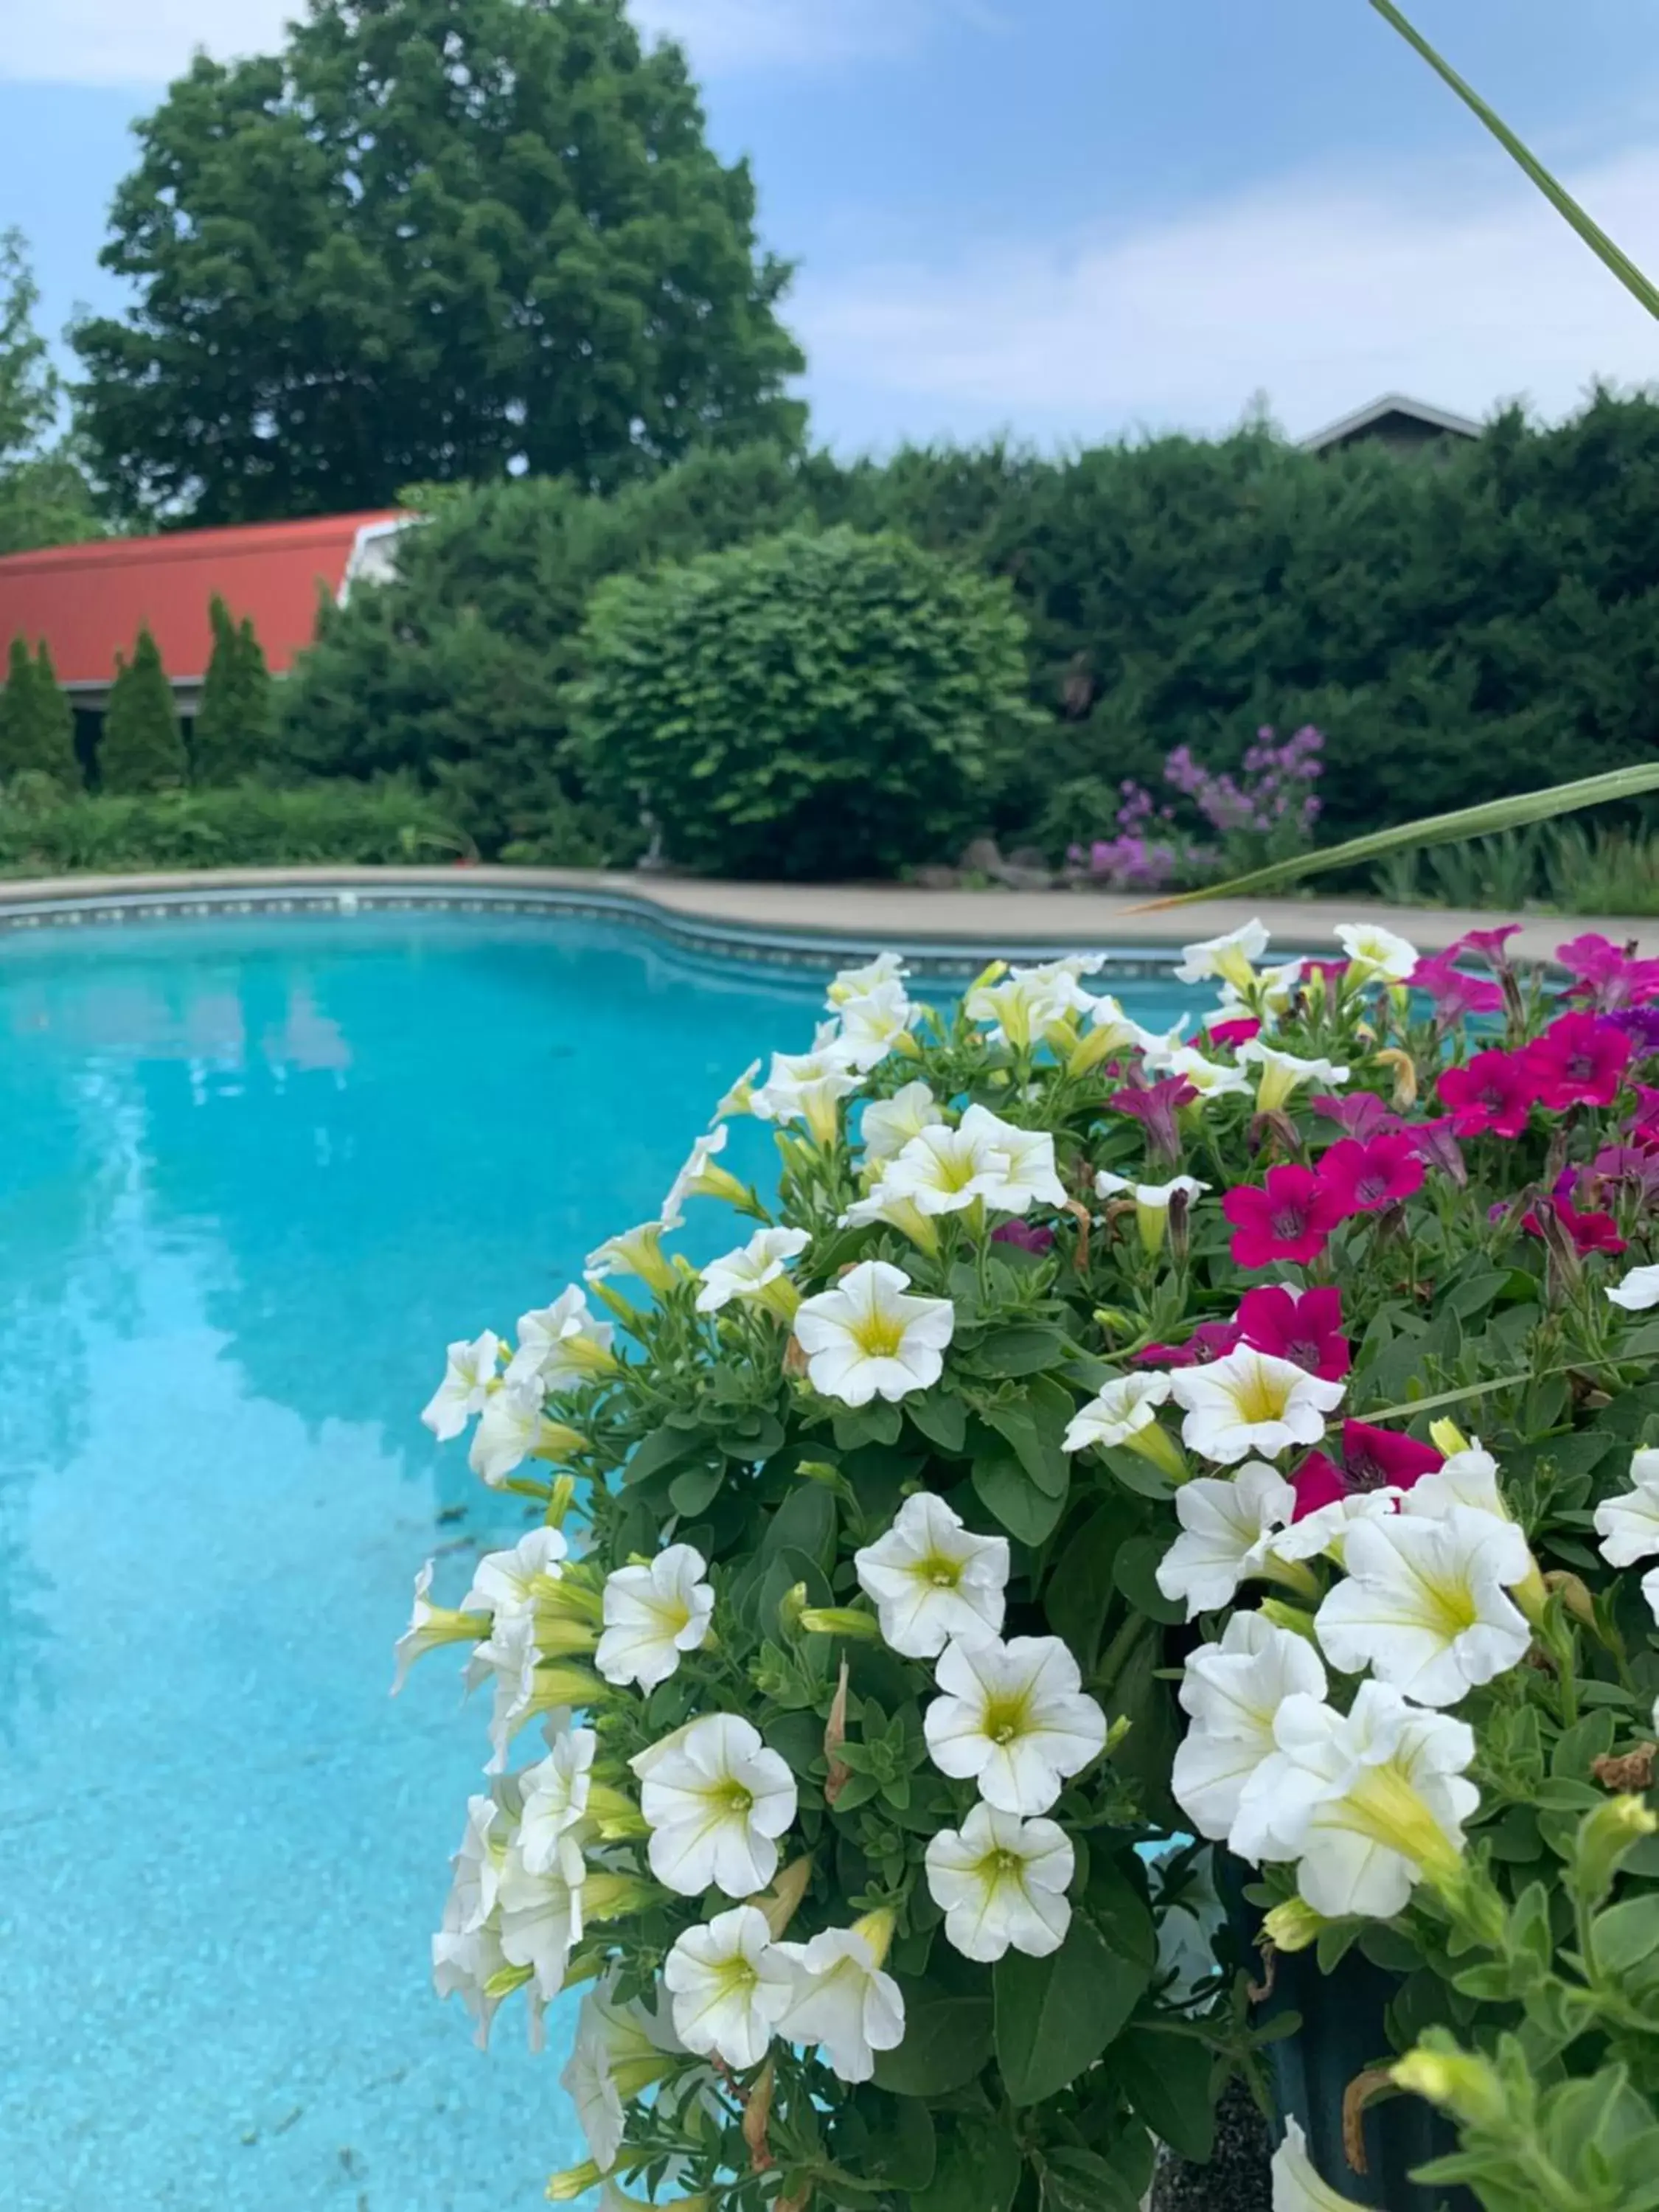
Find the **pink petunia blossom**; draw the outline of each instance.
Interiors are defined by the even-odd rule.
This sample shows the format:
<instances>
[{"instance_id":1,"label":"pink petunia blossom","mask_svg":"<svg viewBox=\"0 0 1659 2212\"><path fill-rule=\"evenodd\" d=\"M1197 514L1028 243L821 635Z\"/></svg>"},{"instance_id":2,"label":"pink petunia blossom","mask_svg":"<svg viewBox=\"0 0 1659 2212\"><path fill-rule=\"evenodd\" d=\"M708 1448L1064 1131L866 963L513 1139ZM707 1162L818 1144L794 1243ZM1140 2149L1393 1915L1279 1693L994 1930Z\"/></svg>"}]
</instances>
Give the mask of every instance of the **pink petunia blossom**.
<instances>
[{"instance_id":1,"label":"pink petunia blossom","mask_svg":"<svg viewBox=\"0 0 1659 2212\"><path fill-rule=\"evenodd\" d=\"M1486 959L1498 970L1509 967L1507 941L1520 932L1521 924L1507 924L1491 929L1477 929L1465 933L1440 957L1453 961L1471 955Z\"/></svg>"},{"instance_id":2,"label":"pink petunia blossom","mask_svg":"<svg viewBox=\"0 0 1659 2212\"><path fill-rule=\"evenodd\" d=\"M1236 1264L1248 1270L1277 1261L1309 1262L1322 1254L1330 1232L1343 1218L1335 1199L1317 1175L1301 1166L1286 1164L1269 1169L1263 1187L1237 1186L1229 1190L1223 1199L1222 1212L1235 1231L1230 1250Z\"/></svg>"},{"instance_id":3,"label":"pink petunia blossom","mask_svg":"<svg viewBox=\"0 0 1659 2212\"><path fill-rule=\"evenodd\" d=\"M1557 1196L1540 1203L1524 1215L1522 1225L1525 1231L1541 1238L1548 1238L1552 1219L1563 1230L1579 1255L1593 1252L1620 1253L1627 1248L1613 1217L1605 1212L1582 1212L1567 1198Z\"/></svg>"},{"instance_id":4,"label":"pink petunia blossom","mask_svg":"<svg viewBox=\"0 0 1659 2212\"><path fill-rule=\"evenodd\" d=\"M1557 948L1556 961L1574 980L1566 995L1583 1000L1598 1011L1640 1006L1659 999L1659 961L1639 959L1598 933L1588 933Z\"/></svg>"},{"instance_id":5,"label":"pink petunia blossom","mask_svg":"<svg viewBox=\"0 0 1659 2212\"><path fill-rule=\"evenodd\" d=\"M1383 1429L1349 1419L1343 1425L1341 1449L1343 1470L1349 1491L1368 1491L1387 1486L1409 1490L1422 1475L1436 1471L1443 1464L1442 1455L1434 1447L1419 1442L1404 1432Z\"/></svg>"},{"instance_id":6,"label":"pink petunia blossom","mask_svg":"<svg viewBox=\"0 0 1659 2212\"><path fill-rule=\"evenodd\" d=\"M1213 1043L1225 1049L1234 1049L1260 1035L1262 1025L1260 1020L1252 1017L1209 1023L1206 1026L1207 1037Z\"/></svg>"},{"instance_id":7,"label":"pink petunia blossom","mask_svg":"<svg viewBox=\"0 0 1659 2212\"><path fill-rule=\"evenodd\" d=\"M1296 1501L1291 1521L1298 1522L1327 1506L1340 1503L1350 1494L1350 1488L1340 1469L1326 1454L1310 1452L1293 1473L1291 1479Z\"/></svg>"},{"instance_id":8,"label":"pink petunia blossom","mask_svg":"<svg viewBox=\"0 0 1659 2212\"><path fill-rule=\"evenodd\" d=\"M1588 1190L1600 1194L1610 1187L1622 1187L1637 1194L1644 1206L1650 1206L1659 1196L1659 1156L1647 1147L1628 1145L1603 1146L1590 1164L1574 1178L1577 1188L1567 1194L1577 1198Z\"/></svg>"},{"instance_id":9,"label":"pink petunia blossom","mask_svg":"<svg viewBox=\"0 0 1659 2212\"><path fill-rule=\"evenodd\" d=\"M1375 1212L1413 1194L1422 1184L1426 1171L1423 1159L1407 1136L1384 1133L1364 1143L1353 1139L1340 1139L1322 1156L1319 1170L1322 1181L1340 1206L1345 1218L1364 1212Z\"/></svg>"},{"instance_id":10,"label":"pink petunia blossom","mask_svg":"<svg viewBox=\"0 0 1659 2212\"><path fill-rule=\"evenodd\" d=\"M1437 1015L1445 1021L1458 1020L1471 1013L1486 1014L1502 1011L1504 999L1501 987L1493 981L1469 975L1458 967L1449 953L1420 958L1408 981L1410 988L1423 992L1433 1000Z\"/></svg>"},{"instance_id":11,"label":"pink petunia blossom","mask_svg":"<svg viewBox=\"0 0 1659 2212\"><path fill-rule=\"evenodd\" d=\"M1525 1128L1535 1093L1535 1079L1521 1055L1493 1049L1477 1054L1466 1066L1446 1068L1438 1078L1437 1094L1449 1110L1455 1133L1461 1137L1488 1132L1513 1139Z\"/></svg>"},{"instance_id":12,"label":"pink petunia blossom","mask_svg":"<svg viewBox=\"0 0 1659 2212\"><path fill-rule=\"evenodd\" d=\"M992 1231L990 1241L1009 1244L1032 1253L1043 1254L1052 1249L1055 1240L1054 1229L1042 1224L1030 1223L1016 1218L1003 1223Z\"/></svg>"},{"instance_id":13,"label":"pink petunia blossom","mask_svg":"<svg viewBox=\"0 0 1659 2212\"><path fill-rule=\"evenodd\" d=\"M1172 1163L1180 1158L1181 1143L1176 1120L1177 1111L1195 1101L1200 1095L1194 1086L1179 1078L1164 1078L1150 1085L1132 1085L1112 1092L1104 1102L1109 1109L1138 1118L1145 1127L1149 1152L1153 1157Z\"/></svg>"},{"instance_id":14,"label":"pink petunia blossom","mask_svg":"<svg viewBox=\"0 0 1659 2212\"><path fill-rule=\"evenodd\" d=\"M1339 1380L1350 1371L1352 1351L1342 1331L1340 1291L1334 1287L1320 1286L1298 1293L1281 1285L1255 1287L1243 1294L1235 1322L1240 1340L1254 1348L1291 1362L1325 1380Z\"/></svg>"},{"instance_id":15,"label":"pink petunia blossom","mask_svg":"<svg viewBox=\"0 0 1659 2212\"><path fill-rule=\"evenodd\" d=\"M1357 1090L1345 1096L1321 1095L1311 1098L1312 1108L1321 1117L1338 1124L1348 1135L1363 1141L1401 1127L1400 1120L1375 1093Z\"/></svg>"},{"instance_id":16,"label":"pink petunia blossom","mask_svg":"<svg viewBox=\"0 0 1659 2212\"><path fill-rule=\"evenodd\" d=\"M1467 1185L1468 1173L1452 1119L1449 1116L1407 1125L1404 1133L1425 1164L1447 1175L1460 1189Z\"/></svg>"},{"instance_id":17,"label":"pink petunia blossom","mask_svg":"<svg viewBox=\"0 0 1659 2212\"><path fill-rule=\"evenodd\" d=\"M1521 1056L1538 1100L1549 1110L1562 1110L1576 1105L1607 1105L1618 1096L1632 1055L1632 1041L1618 1025L1593 1012L1576 1012L1561 1017L1525 1048Z\"/></svg>"},{"instance_id":18,"label":"pink petunia blossom","mask_svg":"<svg viewBox=\"0 0 1659 2212\"><path fill-rule=\"evenodd\" d=\"M1235 1349L1242 1340L1237 1322L1210 1321L1200 1323L1181 1346L1151 1345L1132 1356L1131 1364L1159 1368L1177 1368L1212 1363Z\"/></svg>"}]
</instances>

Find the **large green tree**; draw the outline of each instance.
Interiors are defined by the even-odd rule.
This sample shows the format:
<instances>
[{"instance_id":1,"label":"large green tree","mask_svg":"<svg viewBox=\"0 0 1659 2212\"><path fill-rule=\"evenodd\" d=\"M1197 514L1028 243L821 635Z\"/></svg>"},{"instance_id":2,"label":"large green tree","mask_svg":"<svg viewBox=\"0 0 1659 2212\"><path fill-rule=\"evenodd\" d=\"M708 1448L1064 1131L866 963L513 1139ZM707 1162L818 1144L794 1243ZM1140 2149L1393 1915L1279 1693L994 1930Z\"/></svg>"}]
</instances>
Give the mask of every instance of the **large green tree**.
<instances>
[{"instance_id":1,"label":"large green tree","mask_svg":"<svg viewBox=\"0 0 1659 2212\"><path fill-rule=\"evenodd\" d=\"M100 526L93 495L85 476L58 433L64 392L46 343L34 323L40 297L21 232L0 230L0 555L98 535Z\"/></svg>"},{"instance_id":2,"label":"large green tree","mask_svg":"<svg viewBox=\"0 0 1659 2212\"><path fill-rule=\"evenodd\" d=\"M619 0L314 0L279 56L222 65L201 56L139 131L143 158L117 193L104 265L137 288L130 317L88 319L77 328L88 429L101 470L126 503L224 522L388 503L410 481L481 480L527 468L603 489L701 444L799 434L805 412L783 390L803 361L775 313L791 270L756 245L754 185L745 163L723 166L705 142L703 113L677 46L643 47Z\"/></svg>"}]
</instances>

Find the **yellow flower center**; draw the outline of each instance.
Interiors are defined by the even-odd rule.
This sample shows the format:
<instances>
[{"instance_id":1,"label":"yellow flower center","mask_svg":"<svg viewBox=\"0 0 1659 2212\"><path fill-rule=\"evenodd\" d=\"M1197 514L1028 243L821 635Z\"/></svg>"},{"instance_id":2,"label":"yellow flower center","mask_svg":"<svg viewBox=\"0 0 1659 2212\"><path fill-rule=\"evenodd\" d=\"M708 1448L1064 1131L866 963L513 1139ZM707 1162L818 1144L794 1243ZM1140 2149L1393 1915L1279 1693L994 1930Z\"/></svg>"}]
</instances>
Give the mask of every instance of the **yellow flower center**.
<instances>
[{"instance_id":1,"label":"yellow flower center","mask_svg":"<svg viewBox=\"0 0 1659 2212\"><path fill-rule=\"evenodd\" d=\"M1390 1764L1366 1770L1334 1810L1338 1824L1396 1851L1414 1863L1433 1880L1455 1876L1460 1866L1459 1853L1401 1769Z\"/></svg>"},{"instance_id":2,"label":"yellow flower center","mask_svg":"<svg viewBox=\"0 0 1659 2212\"><path fill-rule=\"evenodd\" d=\"M991 1741L1005 1747L1025 1732L1027 1726L1026 1698L1023 1695L994 1697L987 1702L981 1723L981 1731Z\"/></svg>"},{"instance_id":3,"label":"yellow flower center","mask_svg":"<svg viewBox=\"0 0 1659 2212\"><path fill-rule=\"evenodd\" d=\"M943 1589L954 1589L959 1585L962 1571L962 1564L934 1553L919 1562L915 1570L917 1577L933 1587Z\"/></svg>"},{"instance_id":4,"label":"yellow flower center","mask_svg":"<svg viewBox=\"0 0 1659 2212\"><path fill-rule=\"evenodd\" d=\"M752 1794L739 1783L731 1782L721 1786L716 1793L716 1802L723 1810L734 1816L747 1816L752 1809L754 1802Z\"/></svg>"},{"instance_id":5,"label":"yellow flower center","mask_svg":"<svg viewBox=\"0 0 1659 2212\"><path fill-rule=\"evenodd\" d=\"M1252 1425L1282 1420L1296 1378L1277 1376L1261 1362L1254 1362L1227 1388L1240 1421Z\"/></svg>"},{"instance_id":6,"label":"yellow flower center","mask_svg":"<svg viewBox=\"0 0 1659 2212\"><path fill-rule=\"evenodd\" d=\"M849 1333L859 1349L866 1357L874 1359L896 1358L902 1348L904 1336L904 1324L899 1316L888 1312L878 1310L860 1315L850 1326Z\"/></svg>"}]
</instances>

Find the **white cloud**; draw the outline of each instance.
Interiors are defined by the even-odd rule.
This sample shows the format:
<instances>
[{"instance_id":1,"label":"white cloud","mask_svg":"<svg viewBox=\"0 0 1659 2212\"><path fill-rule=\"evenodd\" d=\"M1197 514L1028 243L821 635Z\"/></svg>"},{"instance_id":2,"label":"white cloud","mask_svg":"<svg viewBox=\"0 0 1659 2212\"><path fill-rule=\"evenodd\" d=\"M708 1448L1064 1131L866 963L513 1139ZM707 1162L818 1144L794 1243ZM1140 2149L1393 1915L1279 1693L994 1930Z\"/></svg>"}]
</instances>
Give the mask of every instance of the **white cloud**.
<instances>
[{"instance_id":1,"label":"white cloud","mask_svg":"<svg viewBox=\"0 0 1659 2212\"><path fill-rule=\"evenodd\" d=\"M21 2L0 45L0 78L81 83L161 84L183 70L199 46L220 58L276 50L287 20L303 12L302 0L39 0L30 8ZM807 65L907 49L925 33L930 16L946 11L971 21L982 19L982 0L638 0L633 12L642 30L678 37L686 44L695 70L720 75L751 68Z\"/></svg>"},{"instance_id":2,"label":"white cloud","mask_svg":"<svg viewBox=\"0 0 1659 2212\"><path fill-rule=\"evenodd\" d=\"M1403 177L1344 180L1311 173L1134 229L1046 246L1009 244L949 268L892 265L801 279L792 316L809 353L820 427L846 442L891 434L974 436L1000 427L1041 437L1099 435L1138 425L1215 428L1234 422L1259 390L1292 434L1302 434L1390 390L1478 416L1504 398L1522 397L1549 416L1570 410L1594 375L1633 383L1659 377L1656 325L1523 179L1492 171L1497 154ZM1638 264L1659 271L1659 145L1630 151L1565 181Z\"/></svg>"}]
</instances>

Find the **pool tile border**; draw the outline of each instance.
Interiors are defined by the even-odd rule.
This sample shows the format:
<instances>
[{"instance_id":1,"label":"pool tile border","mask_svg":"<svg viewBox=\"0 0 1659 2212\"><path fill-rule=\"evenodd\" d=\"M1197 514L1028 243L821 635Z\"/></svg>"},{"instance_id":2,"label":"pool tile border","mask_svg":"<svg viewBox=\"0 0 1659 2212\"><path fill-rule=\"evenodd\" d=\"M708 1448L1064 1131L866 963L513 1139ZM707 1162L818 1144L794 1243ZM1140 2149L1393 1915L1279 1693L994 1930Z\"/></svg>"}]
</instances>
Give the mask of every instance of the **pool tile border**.
<instances>
[{"instance_id":1,"label":"pool tile border","mask_svg":"<svg viewBox=\"0 0 1659 2212\"><path fill-rule=\"evenodd\" d=\"M0 933L116 927L263 915L320 916L412 911L616 921L687 951L738 957L787 969L820 970L842 960L867 957L893 943L893 933L765 930L738 921L695 917L627 894L521 886L453 888L402 882L386 884L318 884L267 890L212 887L89 893L84 896L7 897L0 893ZM901 936L897 947L922 974L959 976L983 963L990 945ZM1149 945L1133 950L1089 949L1101 951L1104 972L1124 981L1168 981L1175 949ZM1080 950L1075 940L1018 945L1018 957L1035 962Z\"/></svg>"}]
</instances>

